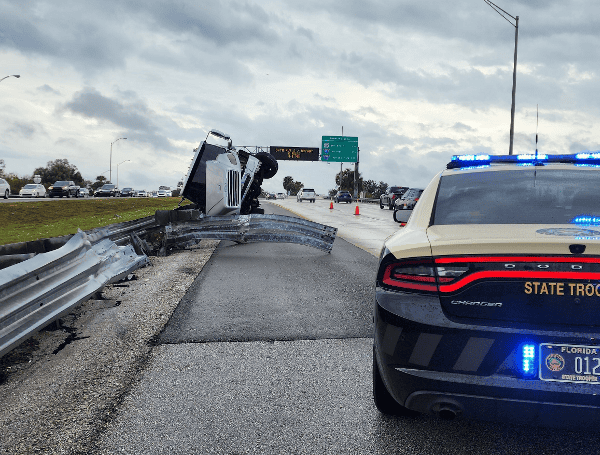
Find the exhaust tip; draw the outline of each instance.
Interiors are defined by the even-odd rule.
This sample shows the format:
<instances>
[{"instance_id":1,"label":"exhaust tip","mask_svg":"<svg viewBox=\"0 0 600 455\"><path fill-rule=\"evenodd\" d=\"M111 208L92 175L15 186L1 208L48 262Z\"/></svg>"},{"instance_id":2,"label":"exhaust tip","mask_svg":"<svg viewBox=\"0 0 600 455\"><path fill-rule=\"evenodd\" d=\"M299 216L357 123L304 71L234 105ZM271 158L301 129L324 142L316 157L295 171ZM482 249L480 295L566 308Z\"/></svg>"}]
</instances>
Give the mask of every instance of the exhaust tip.
<instances>
[{"instance_id":1,"label":"exhaust tip","mask_svg":"<svg viewBox=\"0 0 600 455\"><path fill-rule=\"evenodd\" d=\"M459 416L462 412L462 406L458 402L448 401L444 401L442 402L438 402L433 405L431 409L434 415L443 420L452 420Z\"/></svg>"},{"instance_id":2,"label":"exhaust tip","mask_svg":"<svg viewBox=\"0 0 600 455\"><path fill-rule=\"evenodd\" d=\"M443 420L449 421L455 419L457 415L457 414L454 410L450 409L442 409L437 413L439 418Z\"/></svg>"}]
</instances>

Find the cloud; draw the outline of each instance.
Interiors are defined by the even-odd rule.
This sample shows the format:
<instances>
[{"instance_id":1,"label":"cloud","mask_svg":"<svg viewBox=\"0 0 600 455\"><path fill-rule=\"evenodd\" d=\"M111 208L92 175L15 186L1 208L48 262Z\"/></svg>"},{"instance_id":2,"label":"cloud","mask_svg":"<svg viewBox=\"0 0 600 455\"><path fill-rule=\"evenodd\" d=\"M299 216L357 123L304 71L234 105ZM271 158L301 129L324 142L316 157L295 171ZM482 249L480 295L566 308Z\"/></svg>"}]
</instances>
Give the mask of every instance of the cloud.
<instances>
[{"instance_id":1,"label":"cloud","mask_svg":"<svg viewBox=\"0 0 600 455\"><path fill-rule=\"evenodd\" d=\"M158 125L159 116L154 112L143 102L135 98L134 92L128 92L127 96L131 98L126 104L117 100L106 97L93 88L88 87L75 93L72 100L64 104L59 111L66 111L100 121L108 121L123 129L129 140L148 143L158 150L167 150L171 148L169 140L158 132L162 129Z\"/></svg>"},{"instance_id":2,"label":"cloud","mask_svg":"<svg viewBox=\"0 0 600 455\"><path fill-rule=\"evenodd\" d=\"M50 93L56 95L61 95L61 93L48 85L49 84L44 84L43 86L37 87L37 91L45 93Z\"/></svg>"}]
</instances>

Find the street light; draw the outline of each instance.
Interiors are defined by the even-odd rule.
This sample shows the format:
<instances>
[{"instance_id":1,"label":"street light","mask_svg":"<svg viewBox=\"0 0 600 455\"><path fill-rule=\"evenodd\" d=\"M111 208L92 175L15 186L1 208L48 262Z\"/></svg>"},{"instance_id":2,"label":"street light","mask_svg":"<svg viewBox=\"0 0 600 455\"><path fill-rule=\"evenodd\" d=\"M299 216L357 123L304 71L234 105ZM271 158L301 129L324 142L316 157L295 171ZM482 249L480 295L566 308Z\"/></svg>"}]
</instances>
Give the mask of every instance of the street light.
<instances>
[{"instance_id":1,"label":"street light","mask_svg":"<svg viewBox=\"0 0 600 455\"><path fill-rule=\"evenodd\" d=\"M130 160L125 160L121 162L122 163L117 164L117 177L116 188L119 188L118 183L118 169L119 165L124 163L125 162L132 161Z\"/></svg>"},{"instance_id":2,"label":"street light","mask_svg":"<svg viewBox=\"0 0 600 455\"><path fill-rule=\"evenodd\" d=\"M21 78L20 77L20 75L10 75L6 76L1 79L0 78L0 82L5 79L9 77Z\"/></svg>"},{"instance_id":3,"label":"street light","mask_svg":"<svg viewBox=\"0 0 600 455\"><path fill-rule=\"evenodd\" d=\"M119 138L112 142L111 143L110 155L109 168L109 180L112 184L112 148L113 144L119 140L124 139L128 139L123 137L124 138Z\"/></svg>"},{"instance_id":4,"label":"street light","mask_svg":"<svg viewBox=\"0 0 600 455\"><path fill-rule=\"evenodd\" d=\"M516 80L517 54L518 32L519 16L514 17L493 3L489 0L483 0L515 28L515 43L514 56L513 79L512 94L511 117L510 136L509 155L513 155L514 122L515 104ZM515 21L514 25L506 16L508 16Z\"/></svg>"}]
</instances>

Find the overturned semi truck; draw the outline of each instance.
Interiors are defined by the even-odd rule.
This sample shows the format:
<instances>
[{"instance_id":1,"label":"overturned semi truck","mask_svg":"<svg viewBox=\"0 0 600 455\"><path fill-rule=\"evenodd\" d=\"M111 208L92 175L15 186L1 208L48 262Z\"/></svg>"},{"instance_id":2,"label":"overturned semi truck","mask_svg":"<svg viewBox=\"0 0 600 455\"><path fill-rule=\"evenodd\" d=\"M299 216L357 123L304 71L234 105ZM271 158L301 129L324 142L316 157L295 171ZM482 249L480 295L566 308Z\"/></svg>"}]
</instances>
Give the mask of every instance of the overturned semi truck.
<instances>
[{"instance_id":1,"label":"overturned semi truck","mask_svg":"<svg viewBox=\"0 0 600 455\"><path fill-rule=\"evenodd\" d=\"M337 232L336 228L294 217L266 214L260 206L259 198L263 181L276 175L278 168L277 160L267 152L252 153L246 150L235 148L229 135L217 130L211 130L195 150L193 159L183 183L182 200L187 199L194 204L169 211L157 211L156 221L165 228L163 248L186 248L203 239L218 239L235 241L239 243L260 242L281 242L302 244L330 252Z\"/></svg>"},{"instance_id":2,"label":"overturned semi truck","mask_svg":"<svg viewBox=\"0 0 600 455\"><path fill-rule=\"evenodd\" d=\"M277 160L270 154L266 152L260 152L253 154L245 150L236 150L229 135L216 130L211 130L204 141L194 151L194 158L184 181L182 195L196 204L198 209L208 216L237 214L246 215L253 213L260 214L264 213L257 198L261 195L261 187L263 180L272 178L276 175L278 168ZM209 143L211 137L224 141L226 145L220 145Z\"/></svg>"}]
</instances>

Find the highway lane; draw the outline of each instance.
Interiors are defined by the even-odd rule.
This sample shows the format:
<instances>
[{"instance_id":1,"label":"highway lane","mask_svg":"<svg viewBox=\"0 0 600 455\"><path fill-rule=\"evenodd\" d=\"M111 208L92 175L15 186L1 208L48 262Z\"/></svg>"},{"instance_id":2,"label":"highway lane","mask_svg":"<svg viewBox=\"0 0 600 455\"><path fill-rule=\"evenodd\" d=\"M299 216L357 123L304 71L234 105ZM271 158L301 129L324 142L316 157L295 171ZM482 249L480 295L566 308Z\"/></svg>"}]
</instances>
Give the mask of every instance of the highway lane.
<instances>
[{"instance_id":1,"label":"highway lane","mask_svg":"<svg viewBox=\"0 0 600 455\"><path fill-rule=\"evenodd\" d=\"M278 454L282 453L517 454L529 453L552 454L597 452L598 440L596 434L475 421L443 421L422 416L414 418L393 418L380 415L371 402L371 315L376 257L369 249L377 248L371 232L359 249L339 236L330 255L299 245L256 244L243 246L223 241L180 303L155 345L148 365L97 442L98 453L156 454L161 453ZM312 217L340 215L339 227L354 223L369 225L369 217L391 217L390 211L361 207L364 218L351 218L354 205L329 212L327 200L294 209ZM264 204L268 212L283 213L281 208ZM341 229L340 234L352 237L355 233Z\"/></svg>"}]
</instances>

